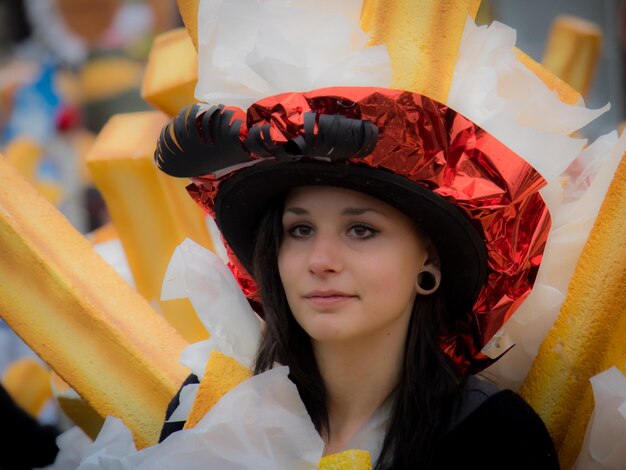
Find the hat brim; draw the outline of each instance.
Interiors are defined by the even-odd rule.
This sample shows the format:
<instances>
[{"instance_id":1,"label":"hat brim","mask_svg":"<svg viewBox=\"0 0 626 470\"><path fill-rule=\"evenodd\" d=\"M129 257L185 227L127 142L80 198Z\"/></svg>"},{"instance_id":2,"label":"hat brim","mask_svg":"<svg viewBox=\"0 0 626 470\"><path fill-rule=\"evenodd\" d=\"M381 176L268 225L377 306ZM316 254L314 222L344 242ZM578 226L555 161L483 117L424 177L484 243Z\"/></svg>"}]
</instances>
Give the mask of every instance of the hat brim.
<instances>
[{"instance_id":1,"label":"hat brim","mask_svg":"<svg viewBox=\"0 0 626 470\"><path fill-rule=\"evenodd\" d=\"M486 280L487 256L484 241L465 213L458 207L426 188L384 169L374 168L352 164L318 162L309 160L294 162L262 162L240 171L221 184L215 203L216 221L224 238L245 269L252 274L254 242L257 228L263 215L276 198L296 187L313 185L341 187L370 195L396 208L410 217L431 239L439 251L442 273L442 284L445 288L449 308L466 310L471 308Z\"/></svg>"}]
</instances>

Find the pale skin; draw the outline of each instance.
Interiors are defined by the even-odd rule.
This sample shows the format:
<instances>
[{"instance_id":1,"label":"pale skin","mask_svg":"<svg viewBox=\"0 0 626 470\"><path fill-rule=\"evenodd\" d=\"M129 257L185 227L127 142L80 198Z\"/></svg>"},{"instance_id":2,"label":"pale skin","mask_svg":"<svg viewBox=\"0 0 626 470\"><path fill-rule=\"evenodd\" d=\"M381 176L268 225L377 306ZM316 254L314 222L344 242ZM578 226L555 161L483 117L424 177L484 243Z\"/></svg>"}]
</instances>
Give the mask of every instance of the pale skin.
<instances>
[{"instance_id":1,"label":"pale skin","mask_svg":"<svg viewBox=\"0 0 626 470\"><path fill-rule=\"evenodd\" d=\"M397 382L403 361L404 347L411 312L416 295L416 280L419 272L426 268L440 274L428 253L427 243L408 217L394 208L375 198L342 188L309 186L295 189L287 196L283 218L283 241L279 253L279 270L289 305L296 320L310 336L318 365L327 393L330 432L325 437L325 455L342 451L392 392Z\"/></svg>"}]
</instances>

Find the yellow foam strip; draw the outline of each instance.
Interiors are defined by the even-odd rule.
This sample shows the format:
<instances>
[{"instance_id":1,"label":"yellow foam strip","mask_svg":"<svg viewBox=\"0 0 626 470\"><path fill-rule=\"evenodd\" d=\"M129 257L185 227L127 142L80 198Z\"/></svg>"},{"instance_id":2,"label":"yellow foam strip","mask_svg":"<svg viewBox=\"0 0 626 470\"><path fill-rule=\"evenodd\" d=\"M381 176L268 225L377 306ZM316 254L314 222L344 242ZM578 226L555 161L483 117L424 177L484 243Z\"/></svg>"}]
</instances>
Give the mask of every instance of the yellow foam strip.
<instances>
[{"instance_id":1,"label":"yellow foam strip","mask_svg":"<svg viewBox=\"0 0 626 470\"><path fill-rule=\"evenodd\" d=\"M122 57L114 56L91 59L80 70L80 82L82 93L82 99L86 102L101 101L110 99L136 87L140 83L143 72L143 65L137 61Z\"/></svg>"},{"instance_id":2,"label":"yellow foam strip","mask_svg":"<svg viewBox=\"0 0 626 470\"><path fill-rule=\"evenodd\" d=\"M476 0L433 0L418 2L410 0L370 0L363 3L362 18L362 28L369 34L371 44L386 44L391 61L393 78L391 87L425 94L441 102L446 102L463 32L468 15L476 13Z\"/></svg>"},{"instance_id":3,"label":"yellow foam strip","mask_svg":"<svg viewBox=\"0 0 626 470\"><path fill-rule=\"evenodd\" d=\"M159 302L164 275L175 248L187 237L212 250L211 239L201 210L189 196L184 187L189 183L184 179L171 178L159 171L152 160L159 133L167 122L167 116L158 112L143 112L115 115L103 128L87 157L87 163L95 183L102 194L125 251L137 288L142 295L161 310L163 314L190 343L206 339L209 335L187 299Z\"/></svg>"},{"instance_id":4,"label":"yellow foam strip","mask_svg":"<svg viewBox=\"0 0 626 470\"><path fill-rule=\"evenodd\" d=\"M471 18L475 20L479 11L481 4L481 0L471 0L468 14Z\"/></svg>"},{"instance_id":5,"label":"yellow foam strip","mask_svg":"<svg viewBox=\"0 0 626 470\"><path fill-rule=\"evenodd\" d=\"M26 137L19 137L10 141L5 150L5 159L18 170L20 174L36 187L39 192L49 201L56 206L63 198L63 188L57 182L39 180L37 176L37 171L43 152L41 146L34 141Z\"/></svg>"},{"instance_id":6,"label":"yellow foam strip","mask_svg":"<svg viewBox=\"0 0 626 470\"><path fill-rule=\"evenodd\" d=\"M612 182L591 233L582 253L573 276L560 314L542 345L520 392L542 417L555 441L562 468L571 468L578 454L593 406L590 378L613 365L626 372L626 279L626 162L623 158Z\"/></svg>"},{"instance_id":7,"label":"yellow foam strip","mask_svg":"<svg viewBox=\"0 0 626 470\"><path fill-rule=\"evenodd\" d=\"M542 63L546 68L566 82L583 95L587 96L593 80L601 52L602 38L601 28L594 23L573 16L561 15L555 19L551 27Z\"/></svg>"},{"instance_id":8,"label":"yellow foam strip","mask_svg":"<svg viewBox=\"0 0 626 470\"><path fill-rule=\"evenodd\" d=\"M0 159L0 283L0 313L9 326L95 409L102 415L113 415L121 418L132 431L139 447L157 442L166 406L189 372L178 363L179 354L187 343L96 253L89 242L70 225L68 221L9 165Z\"/></svg>"},{"instance_id":9,"label":"yellow foam strip","mask_svg":"<svg viewBox=\"0 0 626 470\"><path fill-rule=\"evenodd\" d=\"M52 391L50 385L50 372L35 359L26 357L15 361L9 365L2 380L2 384L13 399L20 407L34 417L37 417L44 405L52 396Z\"/></svg>"},{"instance_id":10,"label":"yellow foam strip","mask_svg":"<svg viewBox=\"0 0 626 470\"><path fill-rule=\"evenodd\" d=\"M198 14L199 0L177 0L178 7L186 29L196 50L198 46Z\"/></svg>"},{"instance_id":11,"label":"yellow foam strip","mask_svg":"<svg viewBox=\"0 0 626 470\"><path fill-rule=\"evenodd\" d=\"M170 116L174 116L186 106L195 102L194 92L198 77L198 60L197 53L185 28L181 28L161 34L155 38L149 57L142 85L141 93L144 100Z\"/></svg>"},{"instance_id":12,"label":"yellow foam strip","mask_svg":"<svg viewBox=\"0 0 626 470\"><path fill-rule=\"evenodd\" d=\"M186 429L194 427L219 400L223 396L240 383L247 379L251 376L251 371L232 358L218 351L212 351L206 366L204 375L202 379L190 413L184 427Z\"/></svg>"},{"instance_id":13,"label":"yellow foam strip","mask_svg":"<svg viewBox=\"0 0 626 470\"><path fill-rule=\"evenodd\" d=\"M35 182L37 174L37 169L43 153L43 148L33 140L26 137L17 137L10 142L4 151L4 158L19 171L19 173L31 183Z\"/></svg>"},{"instance_id":14,"label":"yellow foam strip","mask_svg":"<svg viewBox=\"0 0 626 470\"><path fill-rule=\"evenodd\" d=\"M321 459L317 470L371 470L372 467L369 452L362 450L351 449L343 452L326 456Z\"/></svg>"},{"instance_id":15,"label":"yellow foam strip","mask_svg":"<svg viewBox=\"0 0 626 470\"><path fill-rule=\"evenodd\" d=\"M375 27L376 22L376 18L378 13L381 0L363 0L362 5L360 20L362 30L371 34Z\"/></svg>"}]
</instances>

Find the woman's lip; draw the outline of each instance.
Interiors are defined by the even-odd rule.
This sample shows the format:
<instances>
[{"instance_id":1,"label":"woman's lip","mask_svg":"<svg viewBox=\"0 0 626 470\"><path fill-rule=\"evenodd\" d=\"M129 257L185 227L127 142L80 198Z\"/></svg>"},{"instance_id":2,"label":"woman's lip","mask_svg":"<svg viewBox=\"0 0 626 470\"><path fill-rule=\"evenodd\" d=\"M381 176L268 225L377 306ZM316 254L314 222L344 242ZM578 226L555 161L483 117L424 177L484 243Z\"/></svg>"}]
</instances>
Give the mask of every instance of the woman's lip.
<instances>
[{"instance_id":1,"label":"woman's lip","mask_svg":"<svg viewBox=\"0 0 626 470\"><path fill-rule=\"evenodd\" d=\"M304 295L305 298L318 297L332 297L336 296L349 297L354 297L356 296L341 291L329 290L314 290Z\"/></svg>"},{"instance_id":2,"label":"woman's lip","mask_svg":"<svg viewBox=\"0 0 626 470\"><path fill-rule=\"evenodd\" d=\"M310 295L303 297L306 301L315 306L322 307L326 307L335 306L340 304L351 300L356 298L356 296L349 295L345 294L336 294L332 295Z\"/></svg>"}]
</instances>

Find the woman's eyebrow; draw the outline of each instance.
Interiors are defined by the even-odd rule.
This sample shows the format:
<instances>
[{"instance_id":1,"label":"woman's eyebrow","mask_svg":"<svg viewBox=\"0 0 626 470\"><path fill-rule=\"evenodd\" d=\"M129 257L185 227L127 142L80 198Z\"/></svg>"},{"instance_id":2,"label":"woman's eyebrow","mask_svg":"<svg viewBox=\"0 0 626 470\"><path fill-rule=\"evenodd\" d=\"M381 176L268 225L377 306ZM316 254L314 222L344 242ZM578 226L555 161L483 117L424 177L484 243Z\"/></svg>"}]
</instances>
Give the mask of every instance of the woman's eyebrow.
<instances>
[{"instance_id":1,"label":"woman's eyebrow","mask_svg":"<svg viewBox=\"0 0 626 470\"><path fill-rule=\"evenodd\" d=\"M284 213L292 213L296 215L306 215L310 213L305 209L298 207L289 207L284 210Z\"/></svg>"},{"instance_id":2,"label":"woman's eyebrow","mask_svg":"<svg viewBox=\"0 0 626 470\"><path fill-rule=\"evenodd\" d=\"M361 215L368 212L373 212L375 213L386 217L386 214L377 210L373 208L367 207L349 207L344 209L341 213L342 215L357 216Z\"/></svg>"},{"instance_id":3,"label":"woman's eyebrow","mask_svg":"<svg viewBox=\"0 0 626 470\"><path fill-rule=\"evenodd\" d=\"M377 210L373 208L365 207L348 207L342 210L341 215L346 216L358 216L368 212L372 212L387 217L384 213ZM309 211L303 208L299 207L289 207L284 210L284 214L289 213L297 215L308 215Z\"/></svg>"}]
</instances>

